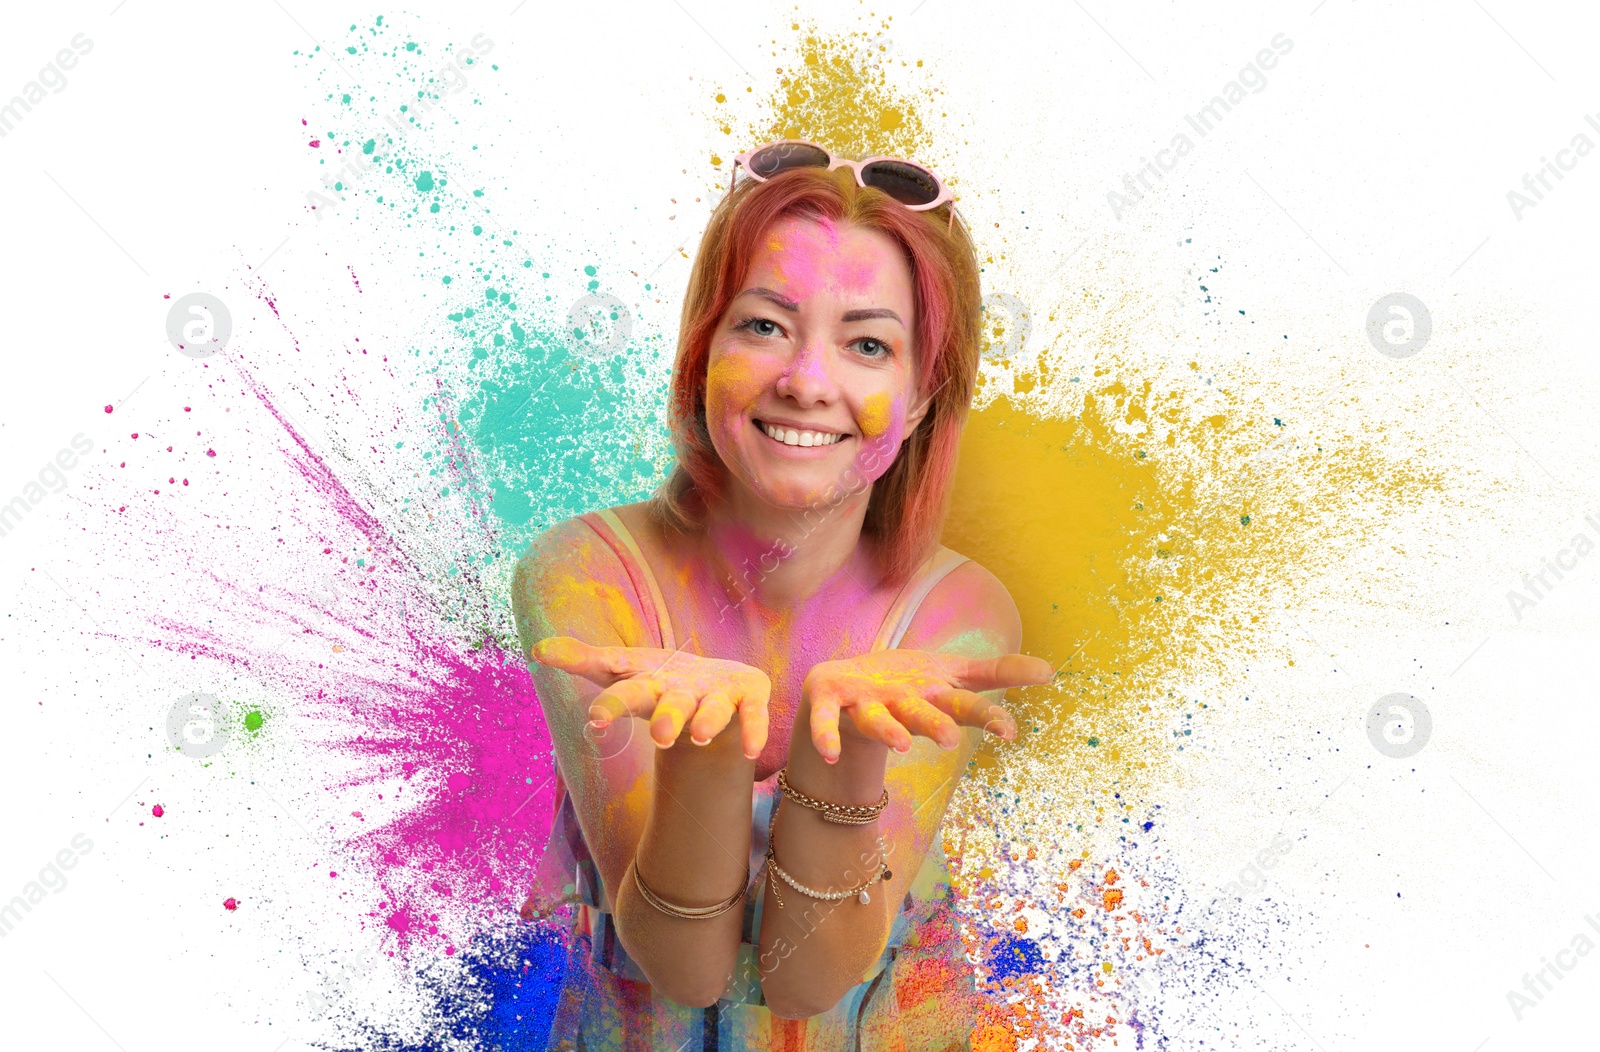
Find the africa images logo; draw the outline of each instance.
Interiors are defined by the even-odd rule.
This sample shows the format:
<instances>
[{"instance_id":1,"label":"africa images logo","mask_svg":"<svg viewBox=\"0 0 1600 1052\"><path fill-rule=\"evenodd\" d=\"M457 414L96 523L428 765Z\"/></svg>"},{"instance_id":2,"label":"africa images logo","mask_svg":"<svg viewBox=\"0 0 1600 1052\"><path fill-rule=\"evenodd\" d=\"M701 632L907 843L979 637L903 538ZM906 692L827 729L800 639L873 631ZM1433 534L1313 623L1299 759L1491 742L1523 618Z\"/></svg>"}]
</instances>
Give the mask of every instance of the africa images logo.
<instances>
[{"instance_id":1,"label":"africa images logo","mask_svg":"<svg viewBox=\"0 0 1600 1052\"><path fill-rule=\"evenodd\" d=\"M94 442L81 432L72 437L71 449L61 448L52 460L47 460L36 476L39 481L29 481L23 487L20 495L0 505L0 538L12 533L26 516L51 493L58 493L65 489L68 481L66 472L78 466L79 458L92 452Z\"/></svg>"}]
</instances>

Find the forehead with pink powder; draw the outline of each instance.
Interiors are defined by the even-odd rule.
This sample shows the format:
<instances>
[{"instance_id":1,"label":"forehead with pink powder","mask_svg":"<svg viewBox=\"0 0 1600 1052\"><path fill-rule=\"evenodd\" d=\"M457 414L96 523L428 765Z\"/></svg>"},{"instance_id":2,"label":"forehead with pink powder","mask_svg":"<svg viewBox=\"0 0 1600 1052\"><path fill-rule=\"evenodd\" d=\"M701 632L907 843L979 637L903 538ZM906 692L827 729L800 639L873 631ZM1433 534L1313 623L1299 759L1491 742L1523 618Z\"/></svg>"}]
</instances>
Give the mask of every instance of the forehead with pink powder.
<instances>
[{"instance_id":1,"label":"forehead with pink powder","mask_svg":"<svg viewBox=\"0 0 1600 1052\"><path fill-rule=\"evenodd\" d=\"M751 266L751 278L770 278L779 284L771 287L798 302L824 292L850 299L890 295L910 301L910 266L898 244L878 230L846 224L842 226L827 216L819 217L788 217L773 224L763 237ZM909 329L911 321L907 303L874 303L862 305L899 307Z\"/></svg>"}]
</instances>

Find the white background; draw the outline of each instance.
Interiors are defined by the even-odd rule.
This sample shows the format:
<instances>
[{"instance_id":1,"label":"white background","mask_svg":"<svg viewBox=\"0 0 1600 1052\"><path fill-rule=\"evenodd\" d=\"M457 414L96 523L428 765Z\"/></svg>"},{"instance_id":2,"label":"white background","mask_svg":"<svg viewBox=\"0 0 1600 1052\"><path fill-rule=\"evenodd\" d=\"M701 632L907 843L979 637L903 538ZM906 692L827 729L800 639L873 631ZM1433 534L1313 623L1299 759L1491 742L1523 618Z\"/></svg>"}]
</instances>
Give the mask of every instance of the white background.
<instances>
[{"instance_id":1,"label":"white background","mask_svg":"<svg viewBox=\"0 0 1600 1052\"><path fill-rule=\"evenodd\" d=\"M1596 515L1595 245L1600 158L1591 154L1519 221L1505 195L1580 131L1599 145L1600 77L1592 57L1600 23L1588 5L1487 3L1143 5L925 2L885 6L898 52L928 60L943 83L966 212L980 231L1006 217L1010 286L1034 301L1065 257L1133 279L1185 230L1225 250L1237 271L1230 292L1282 331L1336 333L1307 373L1345 376L1378 403L1450 435L1449 452L1480 481L1481 514L1455 515L1411 544L1434 555L1395 591L1295 615L1339 660L1282 691L1273 720L1335 728L1349 764L1323 772L1337 789L1275 879L1281 893L1318 911L1317 933L1281 931L1283 976L1262 968L1257 992L1217 1006L1255 1047L1535 1049L1592 1045L1600 952L1581 959L1544 1003L1515 1022L1505 995L1578 933L1600 908L1594 675L1600 559L1587 559L1519 623L1504 596ZM303 195L318 185L295 118L325 92L290 53L384 12L351 4L256 1L227 5L108 2L14 7L0 41L0 99L82 31L95 48L1 143L7 380L0 392L0 497L10 498L75 434L109 427L102 409L139 388L178 385L189 363L163 339L164 301L271 257L276 280L313 287L326 262L367 259L359 228L308 224ZM0 897L12 895L80 831L96 848L0 945L0 1039L13 1047L274 1049L305 1034L293 1007L308 982L271 939L187 904L206 875L252 862L221 849L179 866L145 849L127 823L113 823L160 738L117 744L93 730L104 696L41 697L58 662L105 662L105 691L117 690L115 649L101 641L69 654L26 651L12 626L30 619L116 619L85 591L67 598L39 573L69 562L74 539L59 520L73 483L0 542L6 600ZM648 270L699 230L706 209L668 205L706 192L708 151L730 147L707 133L705 84L768 91L774 39L786 39L791 4L691 2L580 5L504 2L419 9L444 39L490 33L517 124L488 165L514 165L522 188L498 206L554 245L604 245L614 261ZM1197 762L1169 804L1169 826L1189 830L1191 866L1221 881L1284 823L1221 767ZM1280 31L1295 49L1147 201L1117 220L1105 196ZM1389 761L1366 743L1362 706L1396 689L1427 698L1435 737L1413 761ZM1394 290L1417 294L1434 312L1431 345L1400 364L1376 355L1361 331L1368 305ZM823 29L860 26L858 4L802 4ZM1266 738L1240 730L1241 765L1272 767ZM1231 721L1259 728L1260 712L1217 715L1222 738ZM660 274L670 293L687 274L681 260ZM371 259L379 291L394 262Z\"/></svg>"}]
</instances>

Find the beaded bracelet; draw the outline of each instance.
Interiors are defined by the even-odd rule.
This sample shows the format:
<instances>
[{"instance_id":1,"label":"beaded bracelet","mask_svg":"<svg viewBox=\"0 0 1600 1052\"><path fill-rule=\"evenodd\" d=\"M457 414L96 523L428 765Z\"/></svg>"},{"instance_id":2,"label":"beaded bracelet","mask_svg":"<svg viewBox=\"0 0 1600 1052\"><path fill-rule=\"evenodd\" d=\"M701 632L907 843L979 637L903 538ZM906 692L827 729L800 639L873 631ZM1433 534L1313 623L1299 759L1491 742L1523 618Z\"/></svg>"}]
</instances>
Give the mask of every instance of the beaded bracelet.
<instances>
[{"instance_id":1,"label":"beaded bracelet","mask_svg":"<svg viewBox=\"0 0 1600 1052\"><path fill-rule=\"evenodd\" d=\"M778 809L775 805L769 824L765 861L768 869L796 891L815 899L837 902L854 896L863 904L871 903L868 889L875 883L892 879L893 875L886 862L887 846L881 833L877 837L879 868L877 872L858 886L839 892L823 892L812 889L798 882L776 862L773 833ZM780 908L785 905L775 882L772 886L774 898Z\"/></svg>"},{"instance_id":2,"label":"beaded bracelet","mask_svg":"<svg viewBox=\"0 0 1600 1052\"><path fill-rule=\"evenodd\" d=\"M659 911L674 917L691 920L710 919L726 913L744 897L749 880L749 871L748 864L745 876L736 892L725 901L711 906L701 907L682 907L666 901L649 889L642 879L637 868L636 856L632 863L632 870L636 885L644 899Z\"/></svg>"},{"instance_id":3,"label":"beaded bracelet","mask_svg":"<svg viewBox=\"0 0 1600 1052\"><path fill-rule=\"evenodd\" d=\"M793 788L788 782L785 769L780 769L777 776L777 784L785 797L806 808L820 812L824 821L845 825L864 825L876 820L885 808L889 799L887 788L877 803L869 805L842 805L816 799L806 795Z\"/></svg>"}]
</instances>

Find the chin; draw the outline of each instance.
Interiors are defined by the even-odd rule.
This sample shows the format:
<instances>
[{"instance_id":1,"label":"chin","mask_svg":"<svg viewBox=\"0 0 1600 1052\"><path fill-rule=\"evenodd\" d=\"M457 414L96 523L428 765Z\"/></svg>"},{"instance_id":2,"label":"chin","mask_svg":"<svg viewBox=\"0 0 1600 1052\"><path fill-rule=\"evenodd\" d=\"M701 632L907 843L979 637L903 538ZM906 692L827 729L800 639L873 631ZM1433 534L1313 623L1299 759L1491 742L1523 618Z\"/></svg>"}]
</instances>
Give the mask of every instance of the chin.
<instances>
[{"instance_id":1,"label":"chin","mask_svg":"<svg viewBox=\"0 0 1600 1052\"><path fill-rule=\"evenodd\" d=\"M747 485L755 496L767 505L787 510L805 510L826 502L831 480L825 478L814 481L795 478L781 480L760 477L747 480ZM835 482L834 491L842 488Z\"/></svg>"}]
</instances>

